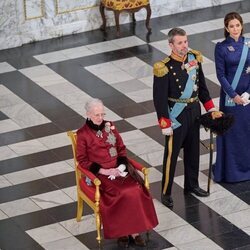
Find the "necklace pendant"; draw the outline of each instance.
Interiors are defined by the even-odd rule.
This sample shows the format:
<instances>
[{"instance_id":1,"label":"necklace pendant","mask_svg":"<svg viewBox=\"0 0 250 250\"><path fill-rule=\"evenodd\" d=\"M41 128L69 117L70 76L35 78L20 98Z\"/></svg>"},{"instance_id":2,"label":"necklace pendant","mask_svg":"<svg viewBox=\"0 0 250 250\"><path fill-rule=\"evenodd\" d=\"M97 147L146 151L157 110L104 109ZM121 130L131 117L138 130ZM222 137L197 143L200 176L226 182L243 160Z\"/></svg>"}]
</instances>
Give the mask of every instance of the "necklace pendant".
<instances>
[{"instance_id":1,"label":"necklace pendant","mask_svg":"<svg viewBox=\"0 0 250 250\"><path fill-rule=\"evenodd\" d=\"M96 136L99 138L103 138L102 131L98 130L96 133Z\"/></svg>"}]
</instances>

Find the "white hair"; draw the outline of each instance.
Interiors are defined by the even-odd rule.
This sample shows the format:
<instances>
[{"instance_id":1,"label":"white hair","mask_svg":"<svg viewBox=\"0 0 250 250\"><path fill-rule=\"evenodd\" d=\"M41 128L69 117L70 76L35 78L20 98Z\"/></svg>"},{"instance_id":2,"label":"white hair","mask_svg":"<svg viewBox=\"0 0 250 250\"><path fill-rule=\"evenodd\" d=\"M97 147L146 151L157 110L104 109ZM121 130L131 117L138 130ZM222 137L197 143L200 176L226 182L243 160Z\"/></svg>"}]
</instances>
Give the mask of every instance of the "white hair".
<instances>
[{"instance_id":1,"label":"white hair","mask_svg":"<svg viewBox=\"0 0 250 250\"><path fill-rule=\"evenodd\" d=\"M88 100L85 104L85 108L86 112L91 112L92 108L95 106L100 104L103 105L103 103L100 99L94 98L92 98Z\"/></svg>"}]
</instances>

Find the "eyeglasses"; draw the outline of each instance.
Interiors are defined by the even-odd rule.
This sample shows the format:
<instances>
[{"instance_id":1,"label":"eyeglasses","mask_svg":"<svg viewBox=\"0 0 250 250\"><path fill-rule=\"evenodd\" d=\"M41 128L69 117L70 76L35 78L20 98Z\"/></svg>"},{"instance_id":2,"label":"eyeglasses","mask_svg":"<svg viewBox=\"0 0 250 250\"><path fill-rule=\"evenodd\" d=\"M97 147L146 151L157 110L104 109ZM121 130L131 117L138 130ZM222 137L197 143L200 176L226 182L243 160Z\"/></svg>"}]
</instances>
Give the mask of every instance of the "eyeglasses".
<instances>
[{"instance_id":1,"label":"eyeglasses","mask_svg":"<svg viewBox=\"0 0 250 250\"><path fill-rule=\"evenodd\" d=\"M93 114L93 116L97 118L98 117L103 117L107 114L103 113L98 113L100 114Z\"/></svg>"}]
</instances>

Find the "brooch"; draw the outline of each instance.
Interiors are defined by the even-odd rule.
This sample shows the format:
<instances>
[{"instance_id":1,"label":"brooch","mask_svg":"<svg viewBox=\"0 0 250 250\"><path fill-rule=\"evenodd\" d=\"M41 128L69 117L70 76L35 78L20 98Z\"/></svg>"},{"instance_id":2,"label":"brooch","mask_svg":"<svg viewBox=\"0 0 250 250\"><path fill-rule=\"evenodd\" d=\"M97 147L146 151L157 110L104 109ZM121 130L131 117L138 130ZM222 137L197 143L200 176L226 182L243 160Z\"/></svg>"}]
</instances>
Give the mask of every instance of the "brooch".
<instances>
[{"instance_id":1,"label":"brooch","mask_svg":"<svg viewBox=\"0 0 250 250\"><path fill-rule=\"evenodd\" d=\"M234 52L235 50L233 46L229 46L227 47L230 52Z\"/></svg>"},{"instance_id":2,"label":"brooch","mask_svg":"<svg viewBox=\"0 0 250 250\"><path fill-rule=\"evenodd\" d=\"M249 49L250 47L250 41L246 41L245 43L246 47L247 45Z\"/></svg>"},{"instance_id":3,"label":"brooch","mask_svg":"<svg viewBox=\"0 0 250 250\"><path fill-rule=\"evenodd\" d=\"M246 70L246 74L249 74L250 72L250 66L248 66Z\"/></svg>"},{"instance_id":4,"label":"brooch","mask_svg":"<svg viewBox=\"0 0 250 250\"><path fill-rule=\"evenodd\" d=\"M194 61L191 61L185 64L184 67L187 71L188 72L192 70L197 68L198 65L197 60L192 60Z\"/></svg>"}]
</instances>

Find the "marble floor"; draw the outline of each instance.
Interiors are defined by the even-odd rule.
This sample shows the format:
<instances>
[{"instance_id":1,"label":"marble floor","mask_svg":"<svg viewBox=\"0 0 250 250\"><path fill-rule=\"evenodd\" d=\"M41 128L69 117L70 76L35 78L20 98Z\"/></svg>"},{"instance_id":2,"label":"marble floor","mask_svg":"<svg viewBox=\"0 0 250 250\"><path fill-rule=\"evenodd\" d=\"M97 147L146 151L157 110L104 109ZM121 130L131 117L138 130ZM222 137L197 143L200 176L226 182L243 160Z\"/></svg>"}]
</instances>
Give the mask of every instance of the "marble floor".
<instances>
[{"instance_id":1,"label":"marble floor","mask_svg":"<svg viewBox=\"0 0 250 250\"><path fill-rule=\"evenodd\" d=\"M94 215L87 206L82 221L77 223L75 219L76 213L76 195L74 170L71 147L65 131L80 128L85 121L83 105L89 97L96 97L103 100L106 108L107 119L114 121L126 144L129 156L134 158L150 169L150 186L160 224L151 233L147 249L191 250L218 249L250 249L250 181L235 184L211 183L211 195L205 199L191 195L183 196L183 166L182 153L180 154L173 189L174 206L172 210L163 206L160 201L161 166L164 146L164 139L158 127L152 99L152 64L165 57L169 50L166 40L166 34L171 27L177 26L182 27L188 32L190 48L201 50L204 56L203 67L209 89L215 102L218 103L219 85L215 75L213 52L216 42L223 38L223 18L225 13L235 10L241 13L244 20L246 36L250 37L250 0L220 6L151 19L152 35L147 34L144 21L137 22L135 26L128 24L121 26L121 37L116 39L114 27L108 29L106 34L96 30L75 35L28 44L18 48L0 51L0 231L0 249L5 250L22 249L26 250L51 249L97 249ZM201 144L200 186L206 188L209 156L208 151ZM102 249L118 249L115 240L103 240ZM209 144L209 134L201 127L201 139L204 144ZM129 249L137 249L132 245Z\"/></svg>"}]
</instances>

